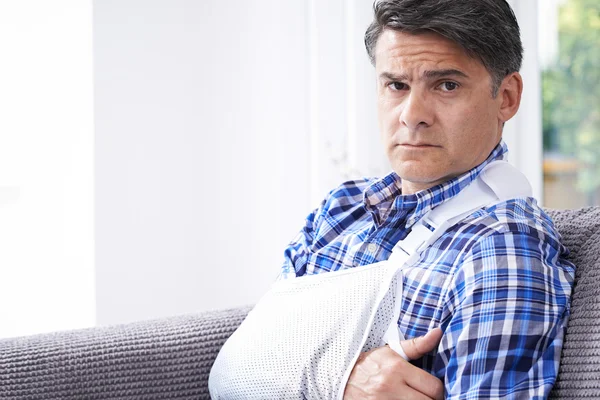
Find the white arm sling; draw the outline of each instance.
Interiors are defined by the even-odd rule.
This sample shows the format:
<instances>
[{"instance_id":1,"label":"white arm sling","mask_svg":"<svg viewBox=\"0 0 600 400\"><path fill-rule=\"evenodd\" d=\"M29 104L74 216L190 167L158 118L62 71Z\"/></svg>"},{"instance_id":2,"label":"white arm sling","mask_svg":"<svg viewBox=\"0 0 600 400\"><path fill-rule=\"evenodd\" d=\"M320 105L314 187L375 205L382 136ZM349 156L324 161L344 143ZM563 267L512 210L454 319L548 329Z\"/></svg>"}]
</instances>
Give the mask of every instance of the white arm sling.
<instances>
[{"instance_id":1,"label":"white arm sling","mask_svg":"<svg viewBox=\"0 0 600 400\"><path fill-rule=\"evenodd\" d=\"M531 196L531 188L526 178L506 161L494 161L487 165L477 178L456 196L432 210L417 222L405 239L396 244L389 260L355 268L275 282L223 346L212 368L209 379L209 388L212 399L342 399L347 381L360 353L387 344L406 359L400 343L404 338L398 327L402 301L402 269L414 265L423 251L438 239L447 229L482 207L512 198Z\"/></svg>"}]
</instances>

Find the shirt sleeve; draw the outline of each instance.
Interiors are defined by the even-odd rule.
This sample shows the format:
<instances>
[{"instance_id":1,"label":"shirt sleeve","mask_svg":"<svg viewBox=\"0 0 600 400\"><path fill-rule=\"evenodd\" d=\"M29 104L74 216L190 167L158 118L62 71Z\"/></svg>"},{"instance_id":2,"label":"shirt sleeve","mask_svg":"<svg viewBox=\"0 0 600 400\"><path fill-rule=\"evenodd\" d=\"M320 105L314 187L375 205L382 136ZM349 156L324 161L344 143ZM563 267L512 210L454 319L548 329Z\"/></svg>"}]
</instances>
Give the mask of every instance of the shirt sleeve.
<instances>
[{"instance_id":1,"label":"shirt sleeve","mask_svg":"<svg viewBox=\"0 0 600 400\"><path fill-rule=\"evenodd\" d=\"M533 233L495 233L480 240L471 248L454 277L454 283L449 291L441 327L445 332L439 348L435 369L444 377L447 399L546 399L556 379L569 311L569 304L574 272L572 265L561 260L562 245L546 243L540 235Z\"/></svg>"},{"instance_id":2,"label":"shirt sleeve","mask_svg":"<svg viewBox=\"0 0 600 400\"><path fill-rule=\"evenodd\" d=\"M310 249L315 239L315 233L320 217L324 210L327 199L326 197L322 202L319 207L314 210L308 215L302 228L293 240L289 243L284 252L284 260L280 276L280 279L286 279L304 275L306 271Z\"/></svg>"}]
</instances>

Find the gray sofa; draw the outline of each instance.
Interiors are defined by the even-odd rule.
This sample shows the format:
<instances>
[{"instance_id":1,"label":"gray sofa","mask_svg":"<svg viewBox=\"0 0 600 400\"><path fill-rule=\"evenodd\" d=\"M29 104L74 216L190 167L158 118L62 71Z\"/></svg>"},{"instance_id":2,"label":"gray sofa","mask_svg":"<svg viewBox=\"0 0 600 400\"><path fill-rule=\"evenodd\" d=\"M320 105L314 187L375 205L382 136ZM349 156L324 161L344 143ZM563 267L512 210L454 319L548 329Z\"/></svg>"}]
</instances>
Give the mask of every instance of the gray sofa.
<instances>
[{"instance_id":1,"label":"gray sofa","mask_svg":"<svg viewBox=\"0 0 600 400\"><path fill-rule=\"evenodd\" d=\"M35 399L208 399L207 383L208 373L219 348L244 318L250 308L242 308L123 325L0 340L0 400ZM587 208L582 210L549 211L563 237L564 242L571 251L571 259L577 266L575 287L572 302L572 310L562 356L559 376L552 393L551 398L569 399L600 398L600 208Z\"/></svg>"}]
</instances>

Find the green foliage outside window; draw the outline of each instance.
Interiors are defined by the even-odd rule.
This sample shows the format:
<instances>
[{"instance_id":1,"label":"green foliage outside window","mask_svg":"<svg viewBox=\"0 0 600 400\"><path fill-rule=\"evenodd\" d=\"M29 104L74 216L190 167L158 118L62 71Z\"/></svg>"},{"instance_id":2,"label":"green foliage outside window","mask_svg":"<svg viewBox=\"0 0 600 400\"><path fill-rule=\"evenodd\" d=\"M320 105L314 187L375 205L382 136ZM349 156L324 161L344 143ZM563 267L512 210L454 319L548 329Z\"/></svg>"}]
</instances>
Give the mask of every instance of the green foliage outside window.
<instances>
[{"instance_id":1,"label":"green foliage outside window","mask_svg":"<svg viewBox=\"0 0 600 400\"><path fill-rule=\"evenodd\" d=\"M600 0L569 0L559 7L559 47L558 60L554 66L544 71L542 75L544 150L560 152L577 160L580 166L577 179L577 188L592 199L600 187Z\"/></svg>"}]
</instances>

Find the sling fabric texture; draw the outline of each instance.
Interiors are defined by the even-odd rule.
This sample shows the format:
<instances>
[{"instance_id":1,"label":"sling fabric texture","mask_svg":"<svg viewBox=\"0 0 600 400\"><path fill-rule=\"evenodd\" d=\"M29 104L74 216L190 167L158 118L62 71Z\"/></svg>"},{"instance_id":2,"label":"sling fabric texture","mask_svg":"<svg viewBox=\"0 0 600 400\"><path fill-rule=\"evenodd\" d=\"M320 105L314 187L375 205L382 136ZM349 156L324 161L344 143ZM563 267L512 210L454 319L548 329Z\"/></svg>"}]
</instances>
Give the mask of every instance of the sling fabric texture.
<instances>
[{"instance_id":1,"label":"sling fabric texture","mask_svg":"<svg viewBox=\"0 0 600 400\"><path fill-rule=\"evenodd\" d=\"M211 367L221 346L238 326L250 308L205 313L115 326L0 340L0 400L81 399L124 399L128 400L161 399L209 399L208 378ZM577 210L547 210L563 237L563 242L571 251L570 260L577 266L570 318L564 344L559 375L550 397L554 399L600 399L600 208L594 207Z\"/></svg>"},{"instance_id":2,"label":"sling fabric texture","mask_svg":"<svg viewBox=\"0 0 600 400\"><path fill-rule=\"evenodd\" d=\"M390 324L397 325L392 319L400 294L396 293L398 276L402 263L381 262L366 267L276 282L257 304L240 327L224 345L216 360L209 379L209 388L213 399L317 399L321 400L342 398L348 377L361 351L367 351L380 346L382 339Z\"/></svg>"}]
</instances>

